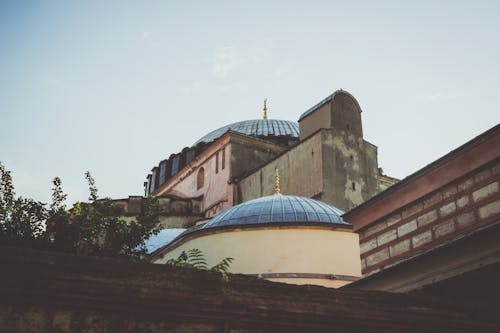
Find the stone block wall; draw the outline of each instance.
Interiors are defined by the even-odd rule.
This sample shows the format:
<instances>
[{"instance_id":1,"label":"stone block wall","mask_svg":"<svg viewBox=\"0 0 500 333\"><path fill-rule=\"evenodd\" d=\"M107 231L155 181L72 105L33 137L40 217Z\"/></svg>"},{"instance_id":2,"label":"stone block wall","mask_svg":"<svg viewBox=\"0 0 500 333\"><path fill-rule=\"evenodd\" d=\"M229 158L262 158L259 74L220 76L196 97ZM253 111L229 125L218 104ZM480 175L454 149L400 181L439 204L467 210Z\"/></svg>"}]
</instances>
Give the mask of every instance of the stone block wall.
<instances>
[{"instance_id":1,"label":"stone block wall","mask_svg":"<svg viewBox=\"0 0 500 333\"><path fill-rule=\"evenodd\" d=\"M362 267L362 273L366 276L429 251L482 229L500 222L500 158L467 174L403 207L359 230Z\"/></svg>"},{"instance_id":2,"label":"stone block wall","mask_svg":"<svg viewBox=\"0 0 500 333\"><path fill-rule=\"evenodd\" d=\"M469 304L462 302L451 302L426 296L347 290L330 289L317 286L300 286L275 283L251 277L178 267L129 262L118 260L4 247L0 246L0 262L2 266L0 277L0 332L23 333L108 333L112 332L147 333L185 332L216 333L324 332L413 332L418 322L422 332L500 332L500 311L485 304Z\"/></svg>"}]
</instances>

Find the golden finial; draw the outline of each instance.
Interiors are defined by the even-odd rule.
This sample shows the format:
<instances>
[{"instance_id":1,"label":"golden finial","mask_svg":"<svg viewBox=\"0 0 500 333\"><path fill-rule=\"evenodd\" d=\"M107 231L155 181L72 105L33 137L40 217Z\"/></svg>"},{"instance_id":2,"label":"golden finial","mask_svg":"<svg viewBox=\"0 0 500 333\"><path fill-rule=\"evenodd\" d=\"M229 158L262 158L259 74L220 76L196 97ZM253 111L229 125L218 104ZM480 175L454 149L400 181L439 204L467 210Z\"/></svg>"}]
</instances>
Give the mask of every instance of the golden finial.
<instances>
[{"instance_id":1,"label":"golden finial","mask_svg":"<svg viewBox=\"0 0 500 333\"><path fill-rule=\"evenodd\" d=\"M275 194L277 195L281 195L280 190L280 184L279 173L279 169L277 168L275 168L275 188L274 186Z\"/></svg>"},{"instance_id":2,"label":"golden finial","mask_svg":"<svg viewBox=\"0 0 500 333\"><path fill-rule=\"evenodd\" d=\"M266 120L267 120L267 99L268 98L264 99L264 106L263 110L264 112L263 119Z\"/></svg>"}]
</instances>

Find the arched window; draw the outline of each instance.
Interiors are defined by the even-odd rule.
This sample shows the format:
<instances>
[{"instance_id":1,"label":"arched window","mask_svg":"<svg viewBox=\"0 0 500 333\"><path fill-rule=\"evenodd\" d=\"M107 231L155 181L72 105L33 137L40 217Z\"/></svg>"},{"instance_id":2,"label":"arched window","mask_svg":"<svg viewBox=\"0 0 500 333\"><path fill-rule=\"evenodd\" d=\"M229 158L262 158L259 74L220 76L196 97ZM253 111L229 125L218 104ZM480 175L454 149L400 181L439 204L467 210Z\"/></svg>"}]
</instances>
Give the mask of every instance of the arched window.
<instances>
[{"instance_id":1,"label":"arched window","mask_svg":"<svg viewBox=\"0 0 500 333\"><path fill-rule=\"evenodd\" d=\"M199 189L203 187L204 185L204 169L205 168L201 167L198 172L197 177L197 189Z\"/></svg>"}]
</instances>

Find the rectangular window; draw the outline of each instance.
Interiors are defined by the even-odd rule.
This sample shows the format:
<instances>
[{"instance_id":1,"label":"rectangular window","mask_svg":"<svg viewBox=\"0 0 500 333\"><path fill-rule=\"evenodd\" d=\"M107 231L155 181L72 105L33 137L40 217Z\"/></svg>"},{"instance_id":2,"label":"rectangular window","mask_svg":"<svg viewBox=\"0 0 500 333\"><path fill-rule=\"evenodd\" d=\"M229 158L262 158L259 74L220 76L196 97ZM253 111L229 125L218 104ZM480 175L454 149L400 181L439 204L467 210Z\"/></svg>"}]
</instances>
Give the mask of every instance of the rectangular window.
<instances>
[{"instance_id":1,"label":"rectangular window","mask_svg":"<svg viewBox=\"0 0 500 333\"><path fill-rule=\"evenodd\" d=\"M162 185L166 180L166 168L167 164L166 160L165 160L160 163L159 184Z\"/></svg>"},{"instance_id":2,"label":"rectangular window","mask_svg":"<svg viewBox=\"0 0 500 333\"><path fill-rule=\"evenodd\" d=\"M222 151L222 155L221 168L224 169L225 169L225 148L223 148Z\"/></svg>"},{"instance_id":3,"label":"rectangular window","mask_svg":"<svg viewBox=\"0 0 500 333\"><path fill-rule=\"evenodd\" d=\"M216 173L218 173L219 169L219 152L217 151L215 156L216 162Z\"/></svg>"},{"instance_id":4,"label":"rectangular window","mask_svg":"<svg viewBox=\"0 0 500 333\"><path fill-rule=\"evenodd\" d=\"M172 163L172 176L176 174L179 170L179 155L178 155L174 157Z\"/></svg>"}]
</instances>

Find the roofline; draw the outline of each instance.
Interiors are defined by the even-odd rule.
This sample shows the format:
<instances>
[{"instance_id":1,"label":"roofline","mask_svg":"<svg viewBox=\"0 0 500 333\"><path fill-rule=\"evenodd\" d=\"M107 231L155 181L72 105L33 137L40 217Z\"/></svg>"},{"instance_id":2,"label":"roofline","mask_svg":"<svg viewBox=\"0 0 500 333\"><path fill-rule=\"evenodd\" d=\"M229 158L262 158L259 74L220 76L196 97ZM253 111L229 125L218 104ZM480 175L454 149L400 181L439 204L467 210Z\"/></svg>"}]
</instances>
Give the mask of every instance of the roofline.
<instances>
[{"instance_id":1,"label":"roofline","mask_svg":"<svg viewBox=\"0 0 500 333\"><path fill-rule=\"evenodd\" d=\"M297 125L298 127L298 122L292 120L278 119L271 118L269 119L251 119L234 122L227 125L222 126L206 134L204 137L225 127L228 127L232 125L241 123L249 121L259 121L263 120L268 121L282 121L292 123ZM204 138L202 137L191 146L190 147L190 148L195 147L200 144L202 143L209 144L215 141L219 138L209 141L200 141ZM299 138L300 136L300 130L301 129L297 128L297 133L298 131L299 136L287 135L266 135L264 136L284 137L288 137ZM228 128L221 136L228 132L228 131L237 132ZM238 133L246 135L247 134L242 133L238 132ZM248 136L252 136L253 138L253 135L247 135ZM259 136L254 136L257 137Z\"/></svg>"},{"instance_id":2,"label":"roofline","mask_svg":"<svg viewBox=\"0 0 500 333\"><path fill-rule=\"evenodd\" d=\"M465 152L469 151L495 137L500 135L500 124L498 124L455 149L438 159L406 177L382 192L364 202L342 215L345 220L348 220L350 216L353 216L367 207L380 201L414 181L427 174L445 165L458 157ZM500 151L497 156L482 164L483 165L499 157L500 155ZM480 165L474 168L474 169L480 166Z\"/></svg>"},{"instance_id":3,"label":"roofline","mask_svg":"<svg viewBox=\"0 0 500 333\"><path fill-rule=\"evenodd\" d=\"M154 259L171 249L177 248L191 239L200 237L200 236L213 234L222 232L238 231L252 229L250 230L267 229L279 229L300 227L305 228L303 227L314 229L328 229L333 231L352 232L353 226L350 224L342 224L330 222L318 222L297 221L293 222L280 222L258 223L254 223L234 225L228 225L213 227L203 228L203 225L195 226L188 229L176 237L170 242L150 253L151 259Z\"/></svg>"},{"instance_id":4,"label":"roofline","mask_svg":"<svg viewBox=\"0 0 500 333\"><path fill-rule=\"evenodd\" d=\"M339 89L334 92L322 100L318 103L301 114L298 121L299 122L327 103L333 100L337 94L341 94L339 93L345 94L352 98L355 102L361 113L363 111L362 110L357 100L353 95L346 91L341 89Z\"/></svg>"},{"instance_id":5,"label":"roofline","mask_svg":"<svg viewBox=\"0 0 500 333\"><path fill-rule=\"evenodd\" d=\"M219 144L224 147L232 142L231 140L233 136L239 136L247 140L251 140L281 147L289 147L279 144L275 143L271 141L252 136L247 135L242 133L230 130L228 130L215 140L204 144L206 144L206 149L205 149L191 161L182 168L174 175L152 192L151 195L156 197L160 195L168 194L164 192L164 188L169 187L165 185L168 183L170 185L175 182L174 180L182 176L180 174L190 168L194 168L192 164L201 159L202 156L207 155L204 159L206 160L212 156L216 154L216 152L207 152L213 145ZM225 139L229 142L222 143ZM162 194L157 193L162 192Z\"/></svg>"}]
</instances>

